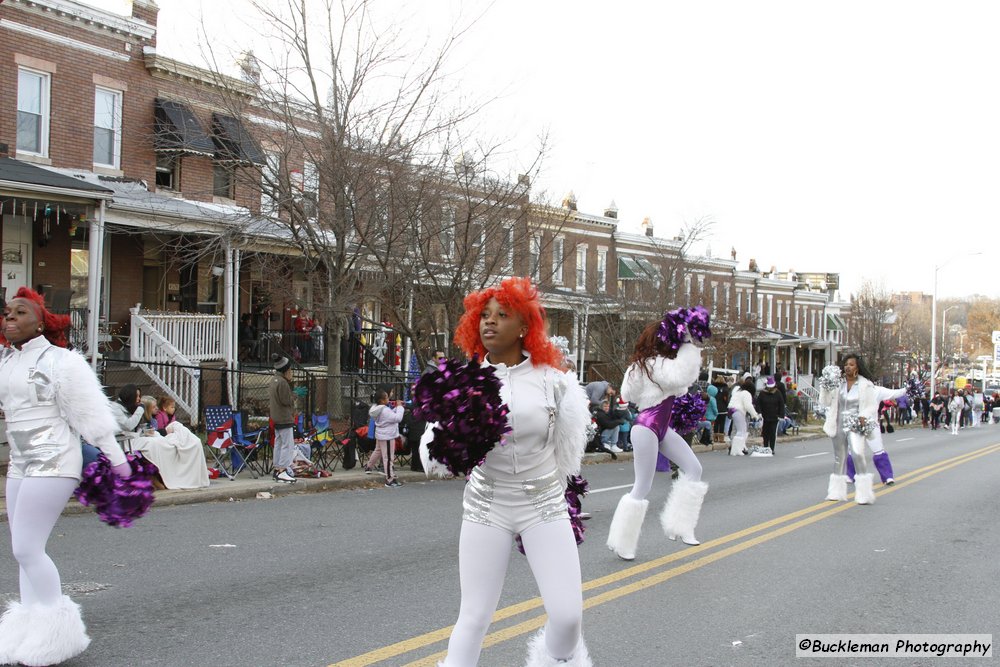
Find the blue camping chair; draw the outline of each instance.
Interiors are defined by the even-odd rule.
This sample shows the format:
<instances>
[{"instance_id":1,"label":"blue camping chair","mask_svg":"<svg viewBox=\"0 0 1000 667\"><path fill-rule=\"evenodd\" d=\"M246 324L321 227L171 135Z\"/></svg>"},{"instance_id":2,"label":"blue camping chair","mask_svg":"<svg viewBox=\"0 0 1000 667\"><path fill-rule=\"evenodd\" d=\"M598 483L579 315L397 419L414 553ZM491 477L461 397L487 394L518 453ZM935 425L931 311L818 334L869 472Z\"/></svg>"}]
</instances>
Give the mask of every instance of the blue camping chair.
<instances>
[{"instance_id":1,"label":"blue camping chair","mask_svg":"<svg viewBox=\"0 0 1000 667\"><path fill-rule=\"evenodd\" d=\"M268 428L264 427L251 431L244 431L244 415L240 412L234 412L233 417L235 431L233 435L235 450L230 452L231 457L234 453L243 458L245 466L250 469L252 475L255 479L260 475L266 475L270 467L271 452L268 434Z\"/></svg>"}]
</instances>

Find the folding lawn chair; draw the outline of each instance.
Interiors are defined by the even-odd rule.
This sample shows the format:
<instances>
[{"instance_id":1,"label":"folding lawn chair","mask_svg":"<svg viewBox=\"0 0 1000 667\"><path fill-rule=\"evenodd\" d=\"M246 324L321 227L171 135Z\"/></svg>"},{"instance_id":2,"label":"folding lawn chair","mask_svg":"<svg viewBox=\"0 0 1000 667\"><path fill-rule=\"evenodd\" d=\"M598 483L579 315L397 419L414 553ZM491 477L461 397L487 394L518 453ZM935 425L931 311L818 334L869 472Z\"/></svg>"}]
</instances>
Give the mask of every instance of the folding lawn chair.
<instances>
[{"instance_id":1,"label":"folding lawn chair","mask_svg":"<svg viewBox=\"0 0 1000 667\"><path fill-rule=\"evenodd\" d=\"M270 467L270 444L267 437L268 427L262 427L252 431L244 431L244 418L242 412L234 412L233 417L235 432L232 436L235 450L230 452L231 456L236 453L241 457L255 479L260 475L266 475Z\"/></svg>"},{"instance_id":2,"label":"folding lawn chair","mask_svg":"<svg viewBox=\"0 0 1000 667\"><path fill-rule=\"evenodd\" d=\"M207 436L207 443L214 458L220 470L232 481L245 464L245 460L237 455L232 457L231 452L235 450L232 436L234 427L233 413L230 406L205 406L205 425Z\"/></svg>"},{"instance_id":3,"label":"folding lawn chair","mask_svg":"<svg viewBox=\"0 0 1000 667\"><path fill-rule=\"evenodd\" d=\"M313 458L317 465L331 471L336 470L337 465L343 463L346 446L350 443L349 432L346 428L343 432L335 433L330 426L329 416L324 414L314 414L312 418L313 430L311 434Z\"/></svg>"}]
</instances>

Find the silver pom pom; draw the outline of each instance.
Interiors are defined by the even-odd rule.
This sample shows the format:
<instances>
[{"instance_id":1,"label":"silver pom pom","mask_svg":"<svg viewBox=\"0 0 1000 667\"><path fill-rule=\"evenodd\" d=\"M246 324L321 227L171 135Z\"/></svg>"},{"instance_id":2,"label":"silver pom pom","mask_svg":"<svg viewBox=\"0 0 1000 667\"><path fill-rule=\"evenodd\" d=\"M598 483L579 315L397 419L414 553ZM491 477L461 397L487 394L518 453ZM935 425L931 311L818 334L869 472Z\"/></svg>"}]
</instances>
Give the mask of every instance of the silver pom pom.
<instances>
[{"instance_id":1,"label":"silver pom pom","mask_svg":"<svg viewBox=\"0 0 1000 667\"><path fill-rule=\"evenodd\" d=\"M844 417L843 423L846 431L860 434L866 437L875 429L875 422L871 420L867 420L862 424L860 416L855 414L849 414Z\"/></svg>"},{"instance_id":2,"label":"silver pom pom","mask_svg":"<svg viewBox=\"0 0 1000 667\"><path fill-rule=\"evenodd\" d=\"M832 390L838 389L842 381L841 369L835 365L829 365L823 368L819 382L821 389Z\"/></svg>"}]
</instances>

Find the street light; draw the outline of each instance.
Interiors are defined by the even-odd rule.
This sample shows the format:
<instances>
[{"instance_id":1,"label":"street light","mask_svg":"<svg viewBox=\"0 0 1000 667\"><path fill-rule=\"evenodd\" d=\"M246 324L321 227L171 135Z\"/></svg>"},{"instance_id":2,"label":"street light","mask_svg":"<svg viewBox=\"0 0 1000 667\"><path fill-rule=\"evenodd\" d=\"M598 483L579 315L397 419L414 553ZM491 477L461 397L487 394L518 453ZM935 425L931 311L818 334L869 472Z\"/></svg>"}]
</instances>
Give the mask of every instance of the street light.
<instances>
[{"instance_id":1,"label":"street light","mask_svg":"<svg viewBox=\"0 0 1000 667\"><path fill-rule=\"evenodd\" d=\"M980 252L966 253L954 256L942 263L934 267L934 278L932 298L932 330L930 370L931 374L930 385L930 394L933 398L935 392L936 384L936 305L937 287L938 271L955 259L962 257L981 255L981 251ZM942 324L942 329L944 328L944 324Z\"/></svg>"}]
</instances>

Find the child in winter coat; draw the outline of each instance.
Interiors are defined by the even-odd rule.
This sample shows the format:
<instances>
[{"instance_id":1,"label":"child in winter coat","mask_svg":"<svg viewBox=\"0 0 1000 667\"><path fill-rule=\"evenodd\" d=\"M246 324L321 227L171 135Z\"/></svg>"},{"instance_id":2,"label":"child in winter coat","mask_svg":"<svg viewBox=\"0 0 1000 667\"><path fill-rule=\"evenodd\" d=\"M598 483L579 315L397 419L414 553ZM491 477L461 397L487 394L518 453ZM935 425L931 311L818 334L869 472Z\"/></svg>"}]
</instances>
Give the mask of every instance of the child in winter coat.
<instances>
[{"instance_id":1,"label":"child in winter coat","mask_svg":"<svg viewBox=\"0 0 1000 667\"><path fill-rule=\"evenodd\" d=\"M384 461L384 466L386 478L385 486L390 488L397 487L401 485L395 477L393 468L394 448L395 442L399 435L399 425L403 418L404 412L403 401L393 400L390 407L390 396L386 391L381 390L376 393L376 401L369 411L369 417L375 421L375 430L374 437L376 444L376 449Z\"/></svg>"}]
</instances>

